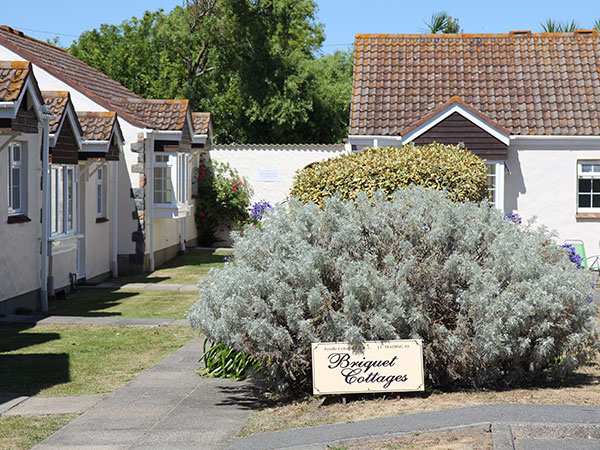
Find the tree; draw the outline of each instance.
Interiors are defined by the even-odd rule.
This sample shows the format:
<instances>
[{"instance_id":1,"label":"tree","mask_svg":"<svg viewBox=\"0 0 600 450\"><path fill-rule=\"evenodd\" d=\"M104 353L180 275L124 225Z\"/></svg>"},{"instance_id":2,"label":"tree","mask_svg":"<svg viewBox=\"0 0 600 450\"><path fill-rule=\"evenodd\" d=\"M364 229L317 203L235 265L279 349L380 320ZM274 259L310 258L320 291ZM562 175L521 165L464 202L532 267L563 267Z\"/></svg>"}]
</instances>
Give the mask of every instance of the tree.
<instances>
[{"instance_id":1,"label":"tree","mask_svg":"<svg viewBox=\"0 0 600 450\"><path fill-rule=\"evenodd\" d=\"M462 31L459 25L459 20L451 16L445 11L439 11L441 12L433 13L430 22L424 22L430 34L435 34L439 33L448 34L459 33Z\"/></svg>"},{"instance_id":2,"label":"tree","mask_svg":"<svg viewBox=\"0 0 600 450\"><path fill-rule=\"evenodd\" d=\"M315 2L311 0L187 0L185 7L177 7L167 14L160 11L154 13L146 12L142 19L132 18L119 26L102 25L100 29L83 33L70 49L74 55L120 82L141 96L153 98L189 98L194 109L213 113L217 141L224 142L280 143L285 142L337 142L348 133L346 127L340 125L342 116L347 120L346 105L350 103L351 63L346 54L316 58L323 39L322 25L315 21Z\"/></svg>"},{"instance_id":3,"label":"tree","mask_svg":"<svg viewBox=\"0 0 600 450\"><path fill-rule=\"evenodd\" d=\"M551 19L547 19L546 21L540 24L542 32L553 33L560 33L573 32L578 29L581 29L580 25L574 20L570 21L561 22L555 21Z\"/></svg>"}]
</instances>

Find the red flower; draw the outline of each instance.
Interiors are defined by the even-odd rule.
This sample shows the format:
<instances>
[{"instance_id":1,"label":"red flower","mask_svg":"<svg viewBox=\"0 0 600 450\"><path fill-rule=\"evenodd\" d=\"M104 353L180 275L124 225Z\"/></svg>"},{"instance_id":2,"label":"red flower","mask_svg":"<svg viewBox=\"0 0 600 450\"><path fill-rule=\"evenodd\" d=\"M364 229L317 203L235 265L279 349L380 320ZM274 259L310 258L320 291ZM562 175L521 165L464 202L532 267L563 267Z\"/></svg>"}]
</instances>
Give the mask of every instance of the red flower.
<instances>
[{"instance_id":1,"label":"red flower","mask_svg":"<svg viewBox=\"0 0 600 450\"><path fill-rule=\"evenodd\" d=\"M199 215L201 217L203 217L204 216L204 212L200 212Z\"/></svg>"},{"instance_id":2,"label":"red flower","mask_svg":"<svg viewBox=\"0 0 600 450\"><path fill-rule=\"evenodd\" d=\"M237 189L235 186L233 189L233 192L236 192L237 190Z\"/></svg>"}]
</instances>

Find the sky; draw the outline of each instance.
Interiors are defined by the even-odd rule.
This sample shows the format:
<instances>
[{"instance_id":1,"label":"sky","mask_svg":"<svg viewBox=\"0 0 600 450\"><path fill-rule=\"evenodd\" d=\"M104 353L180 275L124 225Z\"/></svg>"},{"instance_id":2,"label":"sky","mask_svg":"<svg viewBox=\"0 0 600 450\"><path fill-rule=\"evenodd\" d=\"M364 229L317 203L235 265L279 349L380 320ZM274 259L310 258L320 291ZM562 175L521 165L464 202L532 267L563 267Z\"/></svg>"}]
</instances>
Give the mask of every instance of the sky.
<instances>
[{"instance_id":1,"label":"sky","mask_svg":"<svg viewBox=\"0 0 600 450\"><path fill-rule=\"evenodd\" d=\"M326 39L322 48L323 53L331 53L338 49L346 50L352 43L357 33L423 33L426 23L434 12L445 11L457 18L465 33L500 33L516 30L540 31L540 23L548 19L575 21L585 29L591 28L595 20L600 18L600 0L548 1L535 0L457 1L346 0L318 0L317 20L325 26ZM9 25L41 40L51 39L58 35L61 46L69 46L83 31L97 28L104 23L117 24L134 16L141 17L146 9L153 11L161 8L166 11L183 4L184 0L105 0L97 1L75 0L24 0L20 2L0 0L2 4L0 24Z\"/></svg>"}]
</instances>

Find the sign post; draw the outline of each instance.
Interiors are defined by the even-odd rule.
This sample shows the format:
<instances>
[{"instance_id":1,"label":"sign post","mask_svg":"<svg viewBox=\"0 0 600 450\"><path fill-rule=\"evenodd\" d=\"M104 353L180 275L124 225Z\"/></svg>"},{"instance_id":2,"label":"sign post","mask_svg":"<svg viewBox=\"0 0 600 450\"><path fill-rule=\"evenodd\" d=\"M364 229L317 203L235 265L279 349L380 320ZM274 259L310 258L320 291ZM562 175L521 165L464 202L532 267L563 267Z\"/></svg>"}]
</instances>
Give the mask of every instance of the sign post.
<instances>
[{"instance_id":1,"label":"sign post","mask_svg":"<svg viewBox=\"0 0 600 450\"><path fill-rule=\"evenodd\" d=\"M366 341L361 352L354 352L350 344L341 342L317 343L312 343L312 360L313 392L316 395L357 393L424 391L423 350L422 341L417 339L408 340L380 341Z\"/></svg>"}]
</instances>

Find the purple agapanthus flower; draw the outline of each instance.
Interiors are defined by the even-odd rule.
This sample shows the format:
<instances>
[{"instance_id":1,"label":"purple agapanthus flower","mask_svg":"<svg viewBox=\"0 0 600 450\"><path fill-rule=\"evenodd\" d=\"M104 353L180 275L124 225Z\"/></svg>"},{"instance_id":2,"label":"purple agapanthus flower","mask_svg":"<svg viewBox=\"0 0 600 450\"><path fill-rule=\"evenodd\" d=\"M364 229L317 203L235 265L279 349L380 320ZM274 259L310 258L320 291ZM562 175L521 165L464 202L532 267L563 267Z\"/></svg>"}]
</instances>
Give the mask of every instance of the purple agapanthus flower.
<instances>
[{"instance_id":1,"label":"purple agapanthus flower","mask_svg":"<svg viewBox=\"0 0 600 450\"><path fill-rule=\"evenodd\" d=\"M583 258L579 255L576 253L575 249L572 245L568 244L558 246L561 248L564 248L568 250L570 259L580 270L582 267Z\"/></svg>"},{"instance_id":2,"label":"purple agapanthus flower","mask_svg":"<svg viewBox=\"0 0 600 450\"><path fill-rule=\"evenodd\" d=\"M254 219L258 220L262 220L264 213L268 210L272 210L274 209L272 205L268 202L264 200L260 200L262 201L255 202L252 207L250 212Z\"/></svg>"}]
</instances>

